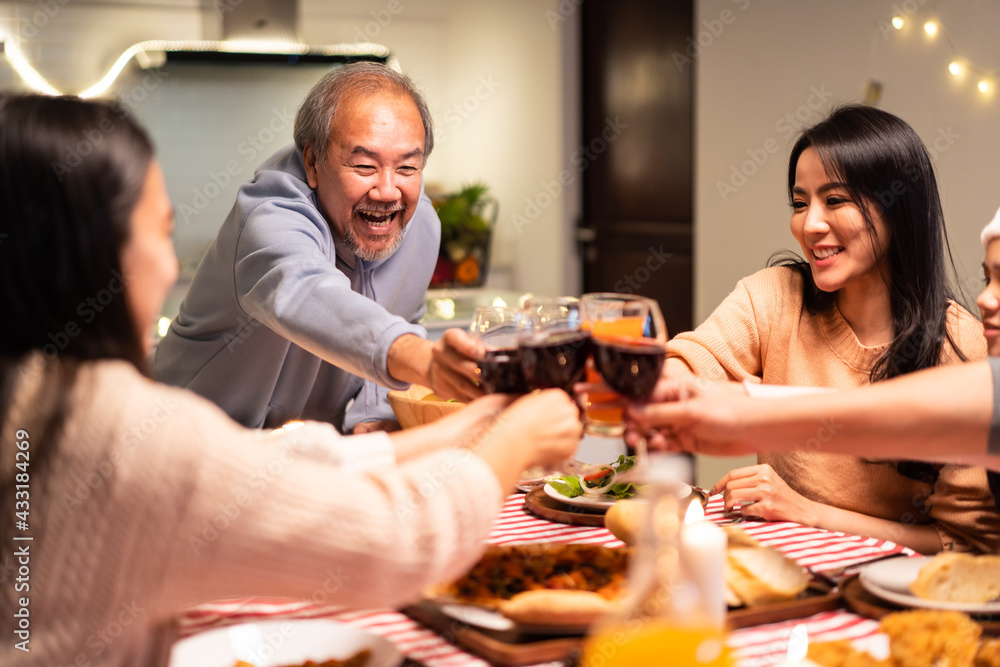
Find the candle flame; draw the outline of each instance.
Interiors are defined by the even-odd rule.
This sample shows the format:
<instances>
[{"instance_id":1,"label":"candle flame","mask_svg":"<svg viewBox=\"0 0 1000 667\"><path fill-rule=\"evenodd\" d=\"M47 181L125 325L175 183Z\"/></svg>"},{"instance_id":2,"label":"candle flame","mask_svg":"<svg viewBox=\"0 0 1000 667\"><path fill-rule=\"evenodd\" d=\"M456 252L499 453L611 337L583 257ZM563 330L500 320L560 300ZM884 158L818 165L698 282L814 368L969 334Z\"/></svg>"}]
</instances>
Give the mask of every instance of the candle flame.
<instances>
[{"instance_id":1,"label":"candle flame","mask_svg":"<svg viewBox=\"0 0 1000 667\"><path fill-rule=\"evenodd\" d=\"M685 514L685 524L691 524L703 520L705 516L704 510L700 502L693 500L689 504Z\"/></svg>"}]
</instances>

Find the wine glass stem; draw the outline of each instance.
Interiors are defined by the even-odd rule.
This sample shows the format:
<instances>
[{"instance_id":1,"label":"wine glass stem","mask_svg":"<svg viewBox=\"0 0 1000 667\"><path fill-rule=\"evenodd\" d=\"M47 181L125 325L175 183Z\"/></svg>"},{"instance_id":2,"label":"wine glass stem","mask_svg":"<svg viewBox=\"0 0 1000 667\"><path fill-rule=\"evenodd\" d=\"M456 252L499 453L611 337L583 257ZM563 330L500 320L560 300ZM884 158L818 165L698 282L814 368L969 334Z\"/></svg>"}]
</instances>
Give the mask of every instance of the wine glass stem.
<instances>
[{"instance_id":1,"label":"wine glass stem","mask_svg":"<svg viewBox=\"0 0 1000 667\"><path fill-rule=\"evenodd\" d=\"M643 473L646 472L646 467L648 463L647 441L645 434L642 434L636 443L635 448L635 468Z\"/></svg>"}]
</instances>

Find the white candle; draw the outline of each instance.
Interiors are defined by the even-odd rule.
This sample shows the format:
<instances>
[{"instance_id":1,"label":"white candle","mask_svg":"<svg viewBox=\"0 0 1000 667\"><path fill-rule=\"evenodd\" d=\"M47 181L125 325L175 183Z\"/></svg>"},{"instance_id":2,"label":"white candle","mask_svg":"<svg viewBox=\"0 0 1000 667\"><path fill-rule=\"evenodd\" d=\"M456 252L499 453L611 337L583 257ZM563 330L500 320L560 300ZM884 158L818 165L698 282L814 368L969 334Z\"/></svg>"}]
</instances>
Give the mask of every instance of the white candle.
<instances>
[{"instance_id":1,"label":"white candle","mask_svg":"<svg viewBox=\"0 0 1000 667\"><path fill-rule=\"evenodd\" d=\"M681 533L681 543L682 557L688 573L701 592L703 608L711 620L721 628L724 624L726 611L724 571L727 555L727 545L728 541L725 531L709 521L692 516L690 509ZM696 500L690 504L701 510L700 503Z\"/></svg>"}]
</instances>

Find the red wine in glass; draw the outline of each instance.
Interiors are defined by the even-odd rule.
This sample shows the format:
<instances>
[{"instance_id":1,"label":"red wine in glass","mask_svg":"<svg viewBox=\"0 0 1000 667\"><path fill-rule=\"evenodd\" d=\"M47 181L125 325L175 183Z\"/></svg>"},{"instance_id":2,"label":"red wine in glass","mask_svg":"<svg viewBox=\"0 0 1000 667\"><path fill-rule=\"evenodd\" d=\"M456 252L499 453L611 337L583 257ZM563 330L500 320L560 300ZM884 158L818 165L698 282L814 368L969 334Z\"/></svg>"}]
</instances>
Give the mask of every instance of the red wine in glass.
<instances>
[{"instance_id":1,"label":"red wine in glass","mask_svg":"<svg viewBox=\"0 0 1000 667\"><path fill-rule=\"evenodd\" d=\"M664 344L655 340L632 339L604 339L595 337L592 342L596 367L607 384L619 394L633 401L643 401L649 397L659 379L666 357L666 350Z\"/></svg>"},{"instance_id":2,"label":"red wine in glass","mask_svg":"<svg viewBox=\"0 0 1000 667\"><path fill-rule=\"evenodd\" d=\"M527 393L530 389L524 376L521 361L521 354L518 348L496 349L487 350L483 358L478 361L480 372L479 378L485 390L490 393Z\"/></svg>"},{"instance_id":3,"label":"red wine in glass","mask_svg":"<svg viewBox=\"0 0 1000 667\"><path fill-rule=\"evenodd\" d=\"M560 388L570 393L574 384L583 379L587 357L590 353L590 335L585 331L544 332L520 341L521 360L524 377L532 387L543 389L552 388Z\"/></svg>"}]
</instances>

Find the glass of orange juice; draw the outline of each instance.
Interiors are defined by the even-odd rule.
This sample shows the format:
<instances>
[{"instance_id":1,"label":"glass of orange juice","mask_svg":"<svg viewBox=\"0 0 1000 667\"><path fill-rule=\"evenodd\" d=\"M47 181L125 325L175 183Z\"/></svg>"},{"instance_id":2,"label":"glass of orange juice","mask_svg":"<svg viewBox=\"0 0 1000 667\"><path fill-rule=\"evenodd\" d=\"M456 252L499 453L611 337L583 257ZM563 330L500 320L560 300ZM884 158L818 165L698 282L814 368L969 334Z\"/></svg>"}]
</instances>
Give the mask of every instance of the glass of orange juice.
<instances>
[{"instance_id":1,"label":"glass of orange juice","mask_svg":"<svg viewBox=\"0 0 1000 667\"><path fill-rule=\"evenodd\" d=\"M581 296L580 309L583 328L588 331L592 339L614 339L623 340L643 338L649 314L648 301L636 295L616 293L588 293ZM593 435L616 437L624 433L623 409L620 404L621 397L613 391L589 393L585 413L585 431ZM588 383L601 383L602 379L592 362L588 366L586 379Z\"/></svg>"},{"instance_id":2,"label":"glass of orange juice","mask_svg":"<svg viewBox=\"0 0 1000 667\"><path fill-rule=\"evenodd\" d=\"M724 553L709 561L719 569L705 572L705 577L699 579L692 567L702 551L692 551L690 543L683 539L687 501L682 501L683 462L675 457L657 456L650 462L641 492L647 503L627 574L626 594L614 610L594 624L582 646L579 664L583 667L636 667L650 665L697 665L707 667L730 667L733 663L725 639L721 596L717 601L704 587L706 582L723 578ZM725 551L725 539L713 546Z\"/></svg>"}]
</instances>

